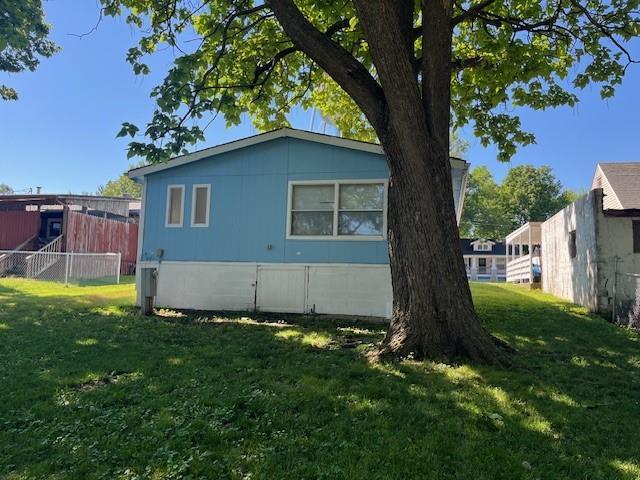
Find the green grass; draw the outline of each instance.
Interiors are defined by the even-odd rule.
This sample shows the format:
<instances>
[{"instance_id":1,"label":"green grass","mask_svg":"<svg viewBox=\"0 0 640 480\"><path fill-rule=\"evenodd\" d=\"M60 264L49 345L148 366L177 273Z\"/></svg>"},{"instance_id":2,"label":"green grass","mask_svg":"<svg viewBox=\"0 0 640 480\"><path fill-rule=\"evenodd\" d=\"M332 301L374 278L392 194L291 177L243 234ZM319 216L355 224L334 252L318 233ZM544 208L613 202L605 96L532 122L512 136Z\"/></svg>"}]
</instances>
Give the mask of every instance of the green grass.
<instances>
[{"instance_id":1,"label":"green grass","mask_svg":"<svg viewBox=\"0 0 640 480\"><path fill-rule=\"evenodd\" d=\"M489 330L518 349L512 368L501 368L412 362L371 366L362 353L367 344L382 338L383 326L328 320L270 317L268 322L167 314L146 319L134 313L132 285L70 287L16 280L0 280L0 478L183 478L320 479L640 479L640 338L552 297L502 285L473 285L476 307ZM342 348L345 338L363 342L358 348Z\"/></svg>"}]
</instances>

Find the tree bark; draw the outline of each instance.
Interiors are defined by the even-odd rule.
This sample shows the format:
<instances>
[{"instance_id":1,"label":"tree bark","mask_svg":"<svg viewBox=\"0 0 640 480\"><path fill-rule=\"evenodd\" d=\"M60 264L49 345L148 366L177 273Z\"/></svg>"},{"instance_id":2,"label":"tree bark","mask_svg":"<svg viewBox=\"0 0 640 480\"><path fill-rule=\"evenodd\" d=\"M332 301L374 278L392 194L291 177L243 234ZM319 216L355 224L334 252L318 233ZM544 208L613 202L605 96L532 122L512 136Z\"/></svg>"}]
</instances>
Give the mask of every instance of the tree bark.
<instances>
[{"instance_id":1,"label":"tree bark","mask_svg":"<svg viewBox=\"0 0 640 480\"><path fill-rule=\"evenodd\" d=\"M386 155L390 171L388 221L388 240L393 293L393 314L387 334L377 357L404 357L411 354L417 357L449 360L461 357L484 363L499 363L503 357L497 343L482 327L474 309L459 242L459 234L455 214L449 154L452 0L422 0L423 36L423 58L421 68L421 81L417 78L414 54L408 43L413 27L413 15L409 13L413 0L353 0L378 74L379 84L354 64L360 65L351 55L329 39L313 32L314 28L302 15L292 0L271 0L271 5L280 23L296 45L319 64L359 105L375 129Z\"/></svg>"},{"instance_id":2,"label":"tree bark","mask_svg":"<svg viewBox=\"0 0 640 480\"><path fill-rule=\"evenodd\" d=\"M446 360L465 358L484 363L499 363L503 358L502 352L492 337L483 329L475 312L459 244L459 234L454 210L451 173L448 156L429 151L428 147L416 148L405 144L390 133L383 142L390 166L388 225L389 254L393 288L393 313L389 329L377 356L381 358L399 358L409 356ZM396 128L409 128L412 126L399 124ZM415 136L413 141L420 142L419 136Z\"/></svg>"}]
</instances>

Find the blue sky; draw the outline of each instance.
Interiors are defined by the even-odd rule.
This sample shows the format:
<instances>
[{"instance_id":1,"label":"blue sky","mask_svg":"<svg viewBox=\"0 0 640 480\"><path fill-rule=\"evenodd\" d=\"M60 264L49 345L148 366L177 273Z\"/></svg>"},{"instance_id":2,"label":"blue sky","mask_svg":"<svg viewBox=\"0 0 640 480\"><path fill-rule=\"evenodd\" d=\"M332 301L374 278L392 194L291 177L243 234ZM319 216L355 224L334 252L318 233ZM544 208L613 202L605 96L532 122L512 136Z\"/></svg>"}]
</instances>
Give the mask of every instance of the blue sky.
<instances>
[{"instance_id":1,"label":"blue sky","mask_svg":"<svg viewBox=\"0 0 640 480\"><path fill-rule=\"evenodd\" d=\"M74 36L91 30L98 18L99 6L95 1L50 0L44 3L48 20L53 26L52 37L63 49L55 56L43 61L37 71L12 75L0 74L0 83L6 83L19 90L20 101L0 103L0 183L6 183L18 190L41 185L46 192L94 192L97 187L127 169L130 163L126 158L126 139L114 138L122 122L129 121L142 126L154 109L148 93L170 65L169 55L157 57L152 64L152 75L144 78L134 76L124 59L127 49L136 42L136 32L121 19L105 18L95 32L81 38ZM536 134L538 144L521 149L510 164L550 165L564 185L576 189L589 187L596 163L600 161L640 161L640 65L630 68L624 83L613 99L602 101L595 86L580 93L581 101L577 107L540 112L523 110L521 116L524 127ZM499 180L505 175L509 165L497 162L495 148L483 148L468 129L462 133L471 145L466 158L474 165L487 165ZM206 146L257 133L249 122L229 130L220 118L209 127ZM311 117L309 112L298 112L291 120L296 128L309 128Z\"/></svg>"}]
</instances>

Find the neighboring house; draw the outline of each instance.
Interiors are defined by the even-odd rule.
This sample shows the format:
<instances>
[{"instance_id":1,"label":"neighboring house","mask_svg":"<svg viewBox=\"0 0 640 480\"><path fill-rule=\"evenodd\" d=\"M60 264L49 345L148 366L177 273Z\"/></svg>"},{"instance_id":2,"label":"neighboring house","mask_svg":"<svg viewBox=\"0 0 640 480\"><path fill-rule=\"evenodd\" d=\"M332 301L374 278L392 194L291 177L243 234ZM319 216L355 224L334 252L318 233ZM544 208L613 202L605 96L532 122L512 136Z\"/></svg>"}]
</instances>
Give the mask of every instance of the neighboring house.
<instances>
[{"instance_id":1,"label":"neighboring house","mask_svg":"<svg viewBox=\"0 0 640 480\"><path fill-rule=\"evenodd\" d=\"M504 242L491 239L461 239L460 242L468 277L472 281L505 281L506 277L506 250Z\"/></svg>"},{"instance_id":2,"label":"neighboring house","mask_svg":"<svg viewBox=\"0 0 640 480\"><path fill-rule=\"evenodd\" d=\"M539 239L541 246L542 288L547 292L602 313L615 314L616 320L629 323L623 319L635 305L636 313L640 316L640 163L622 163L618 164L598 164L591 191L543 223L539 224Z\"/></svg>"},{"instance_id":3,"label":"neighboring house","mask_svg":"<svg viewBox=\"0 0 640 480\"><path fill-rule=\"evenodd\" d=\"M138 269L157 268L157 306L210 310L255 310L281 312L308 312L380 317L390 317L392 310L392 293L387 244L387 189L389 173L382 148L378 145L292 129L280 129L192 153L164 163L131 170L129 176L144 184ZM459 220L468 168L466 161L451 159L454 199ZM138 275L138 293L143 289Z\"/></svg>"},{"instance_id":4,"label":"neighboring house","mask_svg":"<svg viewBox=\"0 0 640 480\"><path fill-rule=\"evenodd\" d=\"M506 281L513 283L520 283L540 285L541 277L541 264L540 251L542 240L542 235L541 230L542 222L533 222L528 222L509 234L505 239L507 260L506 269Z\"/></svg>"},{"instance_id":5,"label":"neighboring house","mask_svg":"<svg viewBox=\"0 0 640 480\"><path fill-rule=\"evenodd\" d=\"M11 251L33 251L87 253L121 253L121 272L130 274L134 272L137 253L137 234L138 226L129 214L129 199L122 198L64 194L29 194L25 195L0 195L0 250ZM0 275L4 273L0 263Z\"/></svg>"}]
</instances>

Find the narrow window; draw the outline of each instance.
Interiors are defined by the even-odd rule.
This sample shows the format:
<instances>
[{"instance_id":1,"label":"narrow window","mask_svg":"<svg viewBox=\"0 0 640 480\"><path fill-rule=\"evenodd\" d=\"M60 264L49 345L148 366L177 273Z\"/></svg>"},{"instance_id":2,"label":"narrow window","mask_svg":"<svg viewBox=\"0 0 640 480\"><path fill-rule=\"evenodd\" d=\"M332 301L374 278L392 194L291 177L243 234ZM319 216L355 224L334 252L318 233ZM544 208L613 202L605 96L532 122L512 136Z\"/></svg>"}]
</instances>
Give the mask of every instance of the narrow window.
<instances>
[{"instance_id":1,"label":"narrow window","mask_svg":"<svg viewBox=\"0 0 640 480\"><path fill-rule=\"evenodd\" d=\"M338 235L343 236L382 236L384 225L384 183L376 184L340 184L339 192Z\"/></svg>"},{"instance_id":2,"label":"narrow window","mask_svg":"<svg viewBox=\"0 0 640 480\"><path fill-rule=\"evenodd\" d=\"M633 252L636 253L640 253L640 220L633 220L632 222L633 238Z\"/></svg>"},{"instance_id":3,"label":"narrow window","mask_svg":"<svg viewBox=\"0 0 640 480\"><path fill-rule=\"evenodd\" d=\"M576 237L576 231L574 230L570 232L569 237L569 252L570 258L575 258L577 254Z\"/></svg>"},{"instance_id":4,"label":"narrow window","mask_svg":"<svg viewBox=\"0 0 640 480\"><path fill-rule=\"evenodd\" d=\"M182 227L183 223L184 185L170 185L167 189L166 227Z\"/></svg>"},{"instance_id":5,"label":"narrow window","mask_svg":"<svg viewBox=\"0 0 640 480\"><path fill-rule=\"evenodd\" d=\"M208 227L209 223L210 203L210 185L206 184L198 184L193 186L192 197L192 203L191 226L194 227Z\"/></svg>"},{"instance_id":6,"label":"narrow window","mask_svg":"<svg viewBox=\"0 0 640 480\"><path fill-rule=\"evenodd\" d=\"M335 199L335 185L331 184L326 185L322 184L304 185L292 185L291 224L291 235L304 236L329 236L333 235L333 223Z\"/></svg>"}]
</instances>

